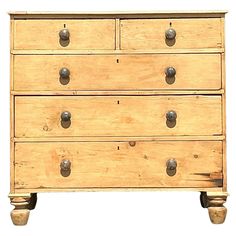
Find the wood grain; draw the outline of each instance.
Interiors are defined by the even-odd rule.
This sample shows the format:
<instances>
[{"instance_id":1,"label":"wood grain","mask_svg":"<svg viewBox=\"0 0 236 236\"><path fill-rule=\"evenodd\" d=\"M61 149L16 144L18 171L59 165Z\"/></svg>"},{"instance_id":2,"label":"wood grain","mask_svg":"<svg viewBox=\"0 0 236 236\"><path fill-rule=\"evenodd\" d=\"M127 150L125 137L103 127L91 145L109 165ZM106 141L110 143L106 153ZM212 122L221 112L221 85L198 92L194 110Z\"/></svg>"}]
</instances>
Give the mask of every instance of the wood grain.
<instances>
[{"instance_id":1,"label":"wood grain","mask_svg":"<svg viewBox=\"0 0 236 236\"><path fill-rule=\"evenodd\" d=\"M72 55L68 56L58 55L18 55L14 56L14 90L36 91L41 90L45 91L70 90L155 90L161 89L168 90L194 90L221 89L221 54L154 54L152 55L98 55L82 56ZM64 80L66 84L60 81L59 70L65 67L70 70L70 80ZM177 71L175 78L170 79L166 78L165 71L167 67L174 67Z\"/></svg>"},{"instance_id":2,"label":"wood grain","mask_svg":"<svg viewBox=\"0 0 236 236\"><path fill-rule=\"evenodd\" d=\"M133 19L121 20L121 49L151 49L174 48L190 48L222 48L221 27L221 22L220 18L209 18L207 19ZM177 34L175 44L169 47L165 41L165 31L171 27L174 28Z\"/></svg>"},{"instance_id":3,"label":"wood grain","mask_svg":"<svg viewBox=\"0 0 236 236\"><path fill-rule=\"evenodd\" d=\"M115 46L116 44L115 49L116 50L120 50L120 19L118 18L115 19L116 24L115 29L115 38L116 36L115 41Z\"/></svg>"},{"instance_id":4,"label":"wood grain","mask_svg":"<svg viewBox=\"0 0 236 236\"><path fill-rule=\"evenodd\" d=\"M53 49L115 49L115 20L110 19L110 20L103 19L97 20L89 19L91 20L19 20L15 21L14 28L14 49L23 49L27 50L32 49L42 49L40 50ZM70 42L68 46L64 47L60 45L59 40L59 31L64 28L69 29L70 35Z\"/></svg>"},{"instance_id":5,"label":"wood grain","mask_svg":"<svg viewBox=\"0 0 236 236\"><path fill-rule=\"evenodd\" d=\"M16 188L25 189L29 188L40 189L46 188L95 187L219 187L222 176L222 142L218 141L206 141L202 142L196 141L179 141L175 142L136 142L135 146L130 146L128 142L98 142L82 143L78 142L68 143L16 143L15 182ZM166 163L169 158L174 158L178 163L176 175L171 177L166 174ZM60 162L64 159L68 159L72 162L71 169L71 174L67 177L63 177L60 173Z\"/></svg>"},{"instance_id":6,"label":"wood grain","mask_svg":"<svg viewBox=\"0 0 236 236\"><path fill-rule=\"evenodd\" d=\"M15 99L15 133L16 137L42 137L97 136L148 136L171 135L218 135L222 134L222 119L221 96L119 96L75 96L56 96L50 97L48 96L32 97L17 96ZM166 113L170 110L175 110L178 115L176 125L173 129L166 126ZM68 110L72 115L70 127L66 129L61 126L61 113Z\"/></svg>"}]
</instances>

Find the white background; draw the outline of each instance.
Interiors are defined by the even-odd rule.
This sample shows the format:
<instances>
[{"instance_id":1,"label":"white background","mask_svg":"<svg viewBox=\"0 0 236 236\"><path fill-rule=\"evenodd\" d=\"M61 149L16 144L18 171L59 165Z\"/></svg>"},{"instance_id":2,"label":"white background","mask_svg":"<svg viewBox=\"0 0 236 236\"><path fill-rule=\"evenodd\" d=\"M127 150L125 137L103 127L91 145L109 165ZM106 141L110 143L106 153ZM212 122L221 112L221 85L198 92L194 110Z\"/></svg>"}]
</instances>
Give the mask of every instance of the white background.
<instances>
[{"instance_id":1,"label":"white background","mask_svg":"<svg viewBox=\"0 0 236 236\"><path fill-rule=\"evenodd\" d=\"M79 235L83 236L94 235L110 236L133 235L137 236L172 235L225 235L229 236L236 235L236 142L235 136L236 132L236 53L236 7L233 0L213 0L162 0L118 0L114 1L94 0L73 1L69 0L41 0L37 1L27 0L0 0L0 7L0 161L0 236L13 235L23 236L41 235ZM214 225L210 223L207 210L200 207L199 198L199 193L193 192L123 192L73 193L50 193L38 194L38 203L35 210L31 212L28 225L21 227L13 226L10 217L11 206L8 197L10 180L9 175L9 61L9 17L6 12L15 10L30 11L111 11L122 10L126 11L145 10L214 10L214 9L230 11L226 16L226 46L227 98L227 126L228 190L230 195L226 204L228 211L226 222L222 225Z\"/></svg>"}]
</instances>

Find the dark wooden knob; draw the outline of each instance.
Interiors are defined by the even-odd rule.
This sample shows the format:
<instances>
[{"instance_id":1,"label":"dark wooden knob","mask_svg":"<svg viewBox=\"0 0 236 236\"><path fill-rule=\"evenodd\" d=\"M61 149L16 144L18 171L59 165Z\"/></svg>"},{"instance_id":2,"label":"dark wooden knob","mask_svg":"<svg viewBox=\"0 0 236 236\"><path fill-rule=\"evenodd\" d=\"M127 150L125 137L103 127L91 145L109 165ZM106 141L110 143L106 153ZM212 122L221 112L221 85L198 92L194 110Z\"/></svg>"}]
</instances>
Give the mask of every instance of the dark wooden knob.
<instances>
[{"instance_id":1,"label":"dark wooden knob","mask_svg":"<svg viewBox=\"0 0 236 236\"><path fill-rule=\"evenodd\" d=\"M59 32L59 36L61 40L65 41L69 40L70 36L70 33L68 29L63 29Z\"/></svg>"},{"instance_id":2,"label":"dark wooden knob","mask_svg":"<svg viewBox=\"0 0 236 236\"><path fill-rule=\"evenodd\" d=\"M70 121L71 117L71 113L67 111L65 111L61 113L61 119L63 122L67 122Z\"/></svg>"},{"instance_id":3,"label":"dark wooden knob","mask_svg":"<svg viewBox=\"0 0 236 236\"><path fill-rule=\"evenodd\" d=\"M170 29L166 30L165 35L166 39L170 40L174 40L176 36L176 31L172 28L168 28Z\"/></svg>"},{"instance_id":4,"label":"dark wooden knob","mask_svg":"<svg viewBox=\"0 0 236 236\"><path fill-rule=\"evenodd\" d=\"M177 162L175 159L169 159L166 163L166 173L170 176L174 176L176 174Z\"/></svg>"},{"instance_id":5,"label":"dark wooden knob","mask_svg":"<svg viewBox=\"0 0 236 236\"><path fill-rule=\"evenodd\" d=\"M167 168L171 170L173 170L177 168L177 163L175 159L169 159L166 164Z\"/></svg>"},{"instance_id":6,"label":"dark wooden knob","mask_svg":"<svg viewBox=\"0 0 236 236\"><path fill-rule=\"evenodd\" d=\"M175 122L177 118L177 113L175 111L171 110L172 111L168 111L166 114L166 117L167 121L171 122Z\"/></svg>"},{"instance_id":7,"label":"dark wooden knob","mask_svg":"<svg viewBox=\"0 0 236 236\"><path fill-rule=\"evenodd\" d=\"M176 71L174 67L167 67L165 71L165 73L168 78L172 78L176 75Z\"/></svg>"},{"instance_id":8,"label":"dark wooden knob","mask_svg":"<svg viewBox=\"0 0 236 236\"><path fill-rule=\"evenodd\" d=\"M61 161L60 166L61 170L64 171L70 171L71 167L71 163L70 160L66 159L65 159Z\"/></svg>"},{"instance_id":9,"label":"dark wooden knob","mask_svg":"<svg viewBox=\"0 0 236 236\"><path fill-rule=\"evenodd\" d=\"M70 70L67 68L61 68L59 72L60 78L64 79L68 79L70 76Z\"/></svg>"}]
</instances>

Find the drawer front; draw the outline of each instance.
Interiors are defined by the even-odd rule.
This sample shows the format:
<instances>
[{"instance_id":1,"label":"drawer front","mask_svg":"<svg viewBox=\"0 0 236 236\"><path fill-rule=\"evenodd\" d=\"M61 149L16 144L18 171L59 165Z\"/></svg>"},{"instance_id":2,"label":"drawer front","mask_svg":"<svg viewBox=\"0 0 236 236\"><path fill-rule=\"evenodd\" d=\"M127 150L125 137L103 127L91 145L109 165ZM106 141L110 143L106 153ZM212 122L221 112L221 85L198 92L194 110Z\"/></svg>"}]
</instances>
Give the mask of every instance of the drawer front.
<instances>
[{"instance_id":1,"label":"drawer front","mask_svg":"<svg viewBox=\"0 0 236 236\"><path fill-rule=\"evenodd\" d=\"M208 19L137 19L121 20L121 49L165 49L169 48L186 49L213 48L222 48L221 23L221 18L210 18ZM176 34L176 37L172 39L166 39L165 32L171 28L175 30ZM173 34L170 36L174 36Z\"/></svg>"},{"instance_id":2,"label":"drawer front","mask_svg":"<svg viewBox=\"0 0 236 236\"><path fill-rule=\"evenodd\" d=\"M89 20L18 20L14 21L14 49L19 49L21 50L26 49L36 50L40 49L44 50L69 49L115 49L115 20L110 19L96 20L91 19ZM62 32L60 37L58 33Z\"/></svg>"},{"instance_id":3,"label":"drawer front","mask_svg":"<svg viewBox=\"0 0 236 236\"><path fill-rule=\"evenodd\" d=\"M221 96L191 96L186 96L88 96L28 96L17 96L15 99L15 133L16 137L43 137L66 136L147 136L170 135L218 135L222 134L222 119Z\"/></svg>"},{"instance_id":4,"label":"drawer front","mask_svg":"<svg viewBox=\"0 0 236 236\"><path fill-rule=\"evenodd\" d=\"M147 90L170 89L203 89L221 89L221 54L159 54L157 55L133 55L129 56L125 55L93 55L87 56L39 55L18 55L14 57L14 89L27 91L34 90L128 90Z\"/></svg>"},{"instance_id":5,"label":"drawer front","mask_svg":"<svg viewBox=\"0 0 236 236\"><path fill-rule=\"evenodd\" d=\"M18 189L76 188L117 187L217 187L222 187L222 141L164 141L160 142L156 141L139 141L131 146L129 142L120 142L69 142L65 143L61 142L37 143L16 143L15 150L15 188ZM166 167L171 162L175 162L177 166L172 172Z\"/></svg>"}]
</instances>

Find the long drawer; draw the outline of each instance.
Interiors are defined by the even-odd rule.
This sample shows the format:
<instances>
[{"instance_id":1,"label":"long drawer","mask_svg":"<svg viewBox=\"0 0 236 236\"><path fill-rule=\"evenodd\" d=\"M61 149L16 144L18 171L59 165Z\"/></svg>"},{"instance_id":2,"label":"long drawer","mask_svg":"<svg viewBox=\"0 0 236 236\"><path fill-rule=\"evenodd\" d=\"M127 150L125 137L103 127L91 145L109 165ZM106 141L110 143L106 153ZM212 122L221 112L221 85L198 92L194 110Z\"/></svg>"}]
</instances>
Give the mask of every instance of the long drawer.
<instances>
[{"instance_id":1,"label":"long drawer","mask_svg":"<svg viewBox=\"0 0 236 236\"><path fill-rule=\"evenodd\" d=\"M116 187L218 187L222 186L222 141L139 141L131 145L131 143L121 141L119 142L70 142L28 143L16 143L15 150L15 188L18 189L77 188ZM174 172L168 169L168 164L175 161L176 165Z\"/></svg>"},{"instance_id":2,"label":"long drawer","mask_svg":"<svg viewBox=\"0 0 236 236\"><path fill-rule=\"evenodd\" d=\"M13 49L28 50L49 50L72 49L81 49L79 50L88 49L115 49L115 20L111 19L84 19L80 20L18 20L14 21L14 42Z\"/></svg>"},{"instance_id":3,"label":"long drawer","mask_svg":"<svg viewBox=\"0 0 236 236\"><path fill-rule=\"evenodd\" d=\"M126 90L149 90L168 89L173 90L177 89L196 90L221 89L221 54L154 54L152 55L94 55L86 56L72 55L68 56L62 55L18 55L14 56L14 89L27 91L38 90Z\"/></svg>"},{"instance_id":4,"label":"long drawer","mask_svg":"<svg viewBox=\"0 0 236 236\"><path fill-rule=\"evenodd\" d=\"M33 137L88 136L148 136L171 135L218 135L222 134L222 119L221 96L200 96L187 95L183 96L27 96L15 96L15 137Z\"/></svg>"},{"instance_id":5,"label":"long drawer","mask_svg":"<svg viewBox=\"0 0 236 236\"><path fill-rule=\"evenodd\" d=\"M223 47L222 43L222 33L221 18L206 18L204 19L133 19L121 20L121 49L137 50L150 49L165 49L169 48L184 49L215 48L219 48ZM175 31L176 37L170 40L166 38L166 32L170 29L172 30L169 34L169 38L173 36L173 30Z\"/></svg>"}]
</instances>

